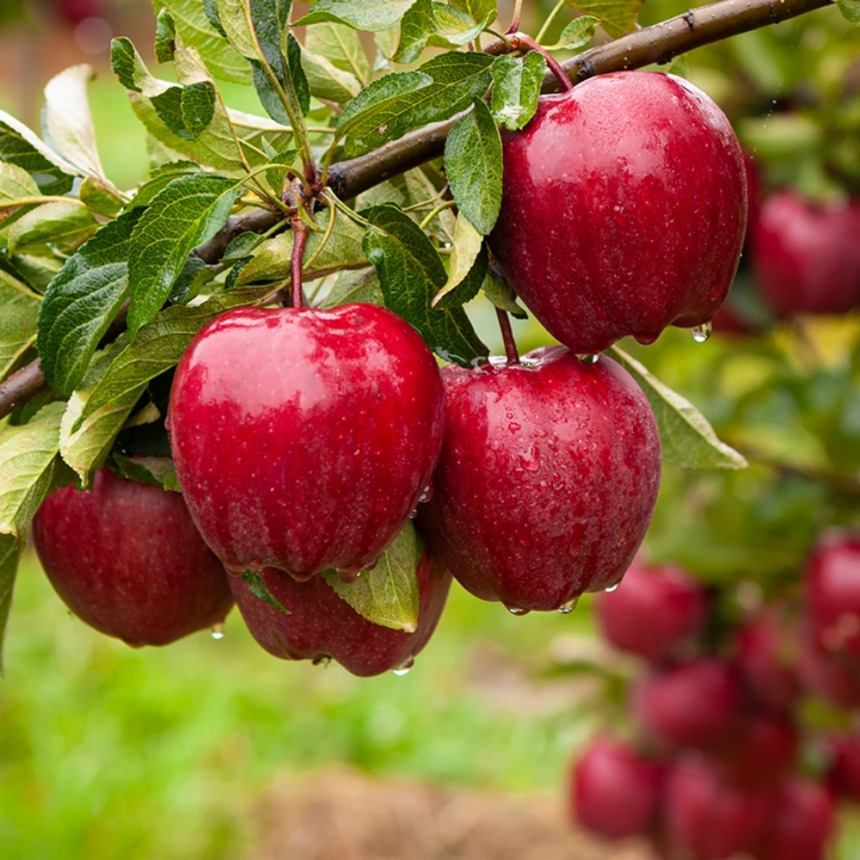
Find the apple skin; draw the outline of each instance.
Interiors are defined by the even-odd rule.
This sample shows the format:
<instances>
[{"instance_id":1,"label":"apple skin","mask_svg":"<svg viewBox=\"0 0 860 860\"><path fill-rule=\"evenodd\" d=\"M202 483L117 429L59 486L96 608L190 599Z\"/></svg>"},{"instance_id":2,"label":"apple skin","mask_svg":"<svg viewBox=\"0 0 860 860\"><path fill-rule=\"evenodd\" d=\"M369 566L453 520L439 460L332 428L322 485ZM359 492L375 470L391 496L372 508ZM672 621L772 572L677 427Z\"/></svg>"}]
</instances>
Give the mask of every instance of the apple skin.
<instances>
[{"instance_id":1,"label":"apple skin","mask_svg":"<svg viewBox=\"0 0 860 860\"><path fill-rule=\"evenodd\" d=\"M233 604L225 569L200 536L179 493L167 492L158 487L116 477L108 468L97 471L90 492L69 486L58 489L42 503L33 521L32 534L35 549L50 581L59 596L81 620L100 631L134 646L168 644L193 632L221 624Z\"/></svg>"},{"instance_id":2,"label":"apple skin","mask_svg":"<svg viewBox=\"0 0 860 860\"><path fill-rule=\"evenodd\" d=\"M603 636L615 648L635 654L651 662L661 662L678 653L697 634L702 631L707 620L708 602L706 590L699 582L679 567L670 564L650 565L640 559L635 559L624 575L622 583L615 591L598 595L595 600L596 618Z\"/></svg>"},{"instance_id":3,"label":"apple skin","mask_svg":"<svg viewBox=\"0 0 860 860\"><path fill-rule=\"evenodd\" d=\"M177 476L190 511L204 538L232 573L274 567L303 580L329 567L351 573L371 567L416 508L428 485L440 450L444 425L444 394L436 360L415 329L387 309L369 304L346 304L331 310L304 308L237 308L216 318L196 335L178 366L170 395L168 429Z\"/></svg>"},{"instance_id":4,"label":"apple skin","mask_svg":"<svg viewBox=\"0 0 860 860\"><path fill-rule=\"evenodd\" d=\"M409 665L412 659L426 644L435 629L447 599L451 577L439 561L425 553L420 560L416 573L419 592L419 612L417 629L411 633L380 626L366 619L340 598L323 577L317 576L300 583L277 569L265 569L261 576L269 592L290 614L285 613L251 593L240 576L229 576L230 584L236 603L251 634L266 651L281 659L323 661L331 658L355 675L364 677L377 675Z\"/></svg>"},{"instance_id":5,"label":"apple skin","mask_svg":"<svg viewBox=\"0 0 860 860\"><path fill-rule=\"evenodd\" d=\"M860 305L860 243L856 240L860 230L860 201L842 201L825 204L807 199L789 188L766 198L750 228L750 252L752 271L761 293L774 312L782 317L800 314L837 314L846 312Z\"/></svg>"},{"instance_id":6,"label":"apple skin","mask_svg":"<svg viewBox=\"0 0 860 860\"><path fill-rule=\"evenodd\" d=\"M683 79L663 73L626 71L595 76L560 94L542 96L535 115L522 131L502 132L504 184L500 216L490 236L490 247L511 286L550 333L577 354L597 353L628 334L645 343L654 341L668 324L689 328L709 323L727 296L737 268L746 230L747 183L743 152L725 115L707 95Z\"/></svg>"},{"instance_id":7,"label":"apple skin","mask_svg":"<svg viewBox=\"0 0 860 860\"><path fill-rule=\"evenodd\" d=\"M666 767L642 756L632 745L610 737L600 737L592 740L585 751L572 764L570 776L568 812L569 819L591 832L610 839L622 839L632 836L648 834L657 821Z\"/></svg>"},{"instance_id":8,"label":"apple skin","mask_svg":"<svg viewBox=\"0 0 860 860\"><path fill-rule=\"evenodd\" d=\"M833 795L826 785L808 779L794 778L786 781L775 798L774 810L760 840L752 852L755 860L824 860L829 856L828 847L835 830L837 810Z\"/></svg>"},{"instance_id":9,"label":"apple skin","mask_svg":"<svg viewBox=\"0 0 860 860\"><path fill-rule=\"evenodd\" d=\"M582 592L602 590L619 582L643 540L653 512L661 475L661 449L655 418L643 393L623 367L603 355L595 364L585 364L564 347L554 346L533 350L517 364L493 362L473 370L449 366L442 371L446 394L446 429L442 452L434 477L432 498L419 509L417 524L429 547L440 554L459 584L481 599L501 602L514 612L566 609Z\"/></svg>"},{"instance_id":10,"label":"apple skin","mask_svg":"<svg viewBox=\"0 0 860 860\"><path fill-rule=\"evenodd\" d=\"M828 783L839 796L856 804L860 804L860 737L856 733L844 732L834 733L827 737L826 746L831 760L828 772Z\"/></svg>"}]
</instances>

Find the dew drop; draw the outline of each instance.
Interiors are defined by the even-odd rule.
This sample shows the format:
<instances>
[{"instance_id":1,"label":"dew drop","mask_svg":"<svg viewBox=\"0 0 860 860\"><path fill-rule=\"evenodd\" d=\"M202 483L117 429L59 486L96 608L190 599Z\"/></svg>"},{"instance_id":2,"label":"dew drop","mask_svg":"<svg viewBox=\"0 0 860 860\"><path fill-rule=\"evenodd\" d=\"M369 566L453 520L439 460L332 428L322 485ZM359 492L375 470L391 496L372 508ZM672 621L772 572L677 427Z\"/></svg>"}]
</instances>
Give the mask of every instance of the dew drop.
<instances>
[{"instance_id":1,"label":"dew drop","mask_svg":"<svg viewBox=\"0 0 860 860\"><path fill-rule=\"evenodd\" d=\"M599 353L594 353L592 354L577 354L576 358L577 357L580 362L586 365L592 365L596 364L599 358Z\"/></svg>"},{"instance_id":2,"label":"dew drop","mask_svg":"<svg viewBox=\"0 0 860 860\"><path fill-rule=\"evenodd\" d=\"M433 496L433 488L432 484L427 484L423 489L418 499L418 503L425 503L431 500Z\"/></svg>"},{"instance_id":3,"label":"dew drop","mask_svg":"<svg viewBox=\"0 0 860 860\"><path fill-rule=\"evenodd\" d=\"M509 422L509 432L514 433L521 429L521 424L514 422Z\"/></svg>"},{"instance_id":4,"label":"dew drop","mask_svg":"<svg viewBox=\"0 0 860 860\"><path fill-rule=\"evenodd\" d=\"M393 669L393 674L399 677L408 674L414 665L414 657L409 657L399 666Z\"/></svg>"},{"instance_id":5,"label":"dew drop","mask_svg":"<svg viewBox=\"0 0 860 860\"><path fill-rule=\"evenodd\" d=\"M693 340L697 343L704 343L709 339L712 332L712 322L707 322L692 328L692 334Z\"/></svg>"},{"instance_id":6,"label":"dew drop","mask_svg":"<svg viewBox=\"0 0 860 860\"><path fill-rule=\"evenodd\" d=\"M512 615L519 617L523 616L528 614L530 610L514 606L505 605L508 612Z\"/></svg>"},{"instance_id":7,"label":"dew drop","mask_svg":"<svg viewBox=\"0 0 860 860\"><path fill-rule=\"evenodd\" d=\"M580 598L576 597L560 606L557 611L560 614L566 615L571 613L576 607Z\"/></svg>"},{"instance_id":8,"label":"dew drop","mask_svg":"<svg viewBox=\"0 0 860 860\"><path fill-rule=\"evenodd\" d=\"M537 472L540 468L540 452L537 446L533 446L531 451L520 455L519 459L523 469L530 472Z\"/></svg>"},{"instance_id":9,"label":"dew drop","mask_svg":"<svg viewBox=\"0 0 860 860\"><path fill-rule=\"evenodd\" d=\"M356 581L356 579L360 576L362 571L350 568L337 568L336 572L341 581L346 584L350 584Z\"/></svg>"},{"instance_id":10,"label":"dew drop","mask_svg":"<svg viewBox=\"0 0 860 860\"><path fill-rule=\"evenodd\" d=\"M225 637L225 633L223 624L219 623L212 626L210 633L212 640L221 640Z\"/></svg>"},{"instance_id":11,"label":"dew drop","mask_svg":"<svg viewBox=\"0 0 860 860\"><path fill-rule=\"evenodd\" d=\"M532 541L530 537L526 532L522 531L517 531L517 537L519 542L523 547L527 549L532 546Z\"/></svg>"},{"instance_id":12,"label":"dew drop","mask_svg":"<svg viewBox=\"0 0 860 860\"><path fill-rule=\"evenodd\" d=\"M604 590L605 593L611 593L615 592L618 588L620 584L621 583L617 583L615 584L610 586L605 589Z\"/></svg>"},{"instance_id":13,"label":"dew drop","mask_svg":"<svg viewBox=\"0 0 860 860\"><path fill-rule=\"evenodd\" d=\"M408 515L408 519L415 519L417 515L418 511L418 510L417 506L410 511Z\"/></svg>"}]
</instances>

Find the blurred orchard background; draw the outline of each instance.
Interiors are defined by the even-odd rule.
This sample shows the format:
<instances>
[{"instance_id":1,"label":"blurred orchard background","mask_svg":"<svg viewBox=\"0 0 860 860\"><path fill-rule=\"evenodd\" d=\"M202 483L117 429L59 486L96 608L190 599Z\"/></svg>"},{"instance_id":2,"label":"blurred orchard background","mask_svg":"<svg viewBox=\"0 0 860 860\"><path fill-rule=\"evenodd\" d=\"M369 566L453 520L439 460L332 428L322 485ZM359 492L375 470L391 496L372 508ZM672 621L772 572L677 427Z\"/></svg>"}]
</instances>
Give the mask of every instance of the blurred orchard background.
<instances>
[{"instance_id":1,"label":"blurred orchard background","mask_svg":"<svg viewBox=\"0 0 860 860\"><path fill-rule=\"evenodd\" d=\"M610 648L596 631L590 594L571 615L539 614L513 618L499 605L479 602L455 585L438 630L409 675L356 679L338 667L279 662L257 647L234 611L220 641L200 633L163 649L132 650L91 630L69 614L51 590L34 556L28 553L18 578L0 686L0 855L10 858L327 858L464 857L503 858L643 858L646 849L634 840L607 847L567 821L566 796L570 760L598 730L627 734L626 684L642 672L641 663ZM834 525L860 525L860 317L856 312L777 319L760 295L746 255L725 316L706 345L693 342L688 331L667 331L654 346L623 345L706 414L721 436L748 456L752 467L737 473L695 473L666 467L657 513L642 553L653 562L673 561L710 587L722 626L776 596L798 604L803 563L817 536ZM815 198L860 194L860 36L831 8L690 53L678 68L724 106L753 162L761 197L787 184ZM150 62L155 20L147 0L1 0L0 5L0 108L37 128L43 86L62 68L83 62L94 67L90 96L104 168L119 187L131 187L146 174L146 140L109 68L110 38L128 35ZM805 735L853 725L853 714L811 698L801 713ZM860 829L850 805L844 805L834 857L860 857ZM674 0L649 0L639 19L644 25L683 12L686 6ZM549 341L536 322L514 322L521 351ZM470 313L488 343L502 350L491 313L476 305ZM223 85L230 106L259 112L254 91ZM525 2L523 29L544 18L552 3Z\"/></svg>"}]
</instances>

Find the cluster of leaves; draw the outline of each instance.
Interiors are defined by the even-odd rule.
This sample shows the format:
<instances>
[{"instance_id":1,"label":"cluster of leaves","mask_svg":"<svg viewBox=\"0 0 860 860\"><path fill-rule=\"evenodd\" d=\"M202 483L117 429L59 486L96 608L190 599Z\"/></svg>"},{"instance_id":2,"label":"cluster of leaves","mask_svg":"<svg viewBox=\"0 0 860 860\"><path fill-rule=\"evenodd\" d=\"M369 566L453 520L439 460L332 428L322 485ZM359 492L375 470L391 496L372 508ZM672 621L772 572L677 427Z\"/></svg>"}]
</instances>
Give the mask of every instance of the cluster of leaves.
<instances>
[{"instance_id":1,"label":"cluster of leaves","mask_svg":"<svg viewBox=\"0 0 860 860\"><path fill-rule=\"evenodd\" d=\"M511 291L490 269L485 241L500 209L502 182L500 127L516 131L531 118L548 72L541 52L522 52L493 29L498 12L494 0L363 2L356 0L318 0L304 17L292 22L290 0L158 0L155 59L168 71L156 78L134 45L122 37L112 44L112 67L149 139L150 177L134 190L116 187L101 166L87 100L88 66L72 67L47 83L41 133L0 112L0 381L37 359L46 384L37 395L0 420L0 640L10 604L16 563L30 519L49 492L72 479L86 487L103 463L175 490L170 469L133 466L129 454L167 454L163 425L165 398L172 370L195 333L209 320L231 307L272 302L289 290L295 218L311 232L302 260L308 301L326 307L353 300L383 303L414 325L441 359L469 365L488 355L462 306L481 293L501 310L524 316ZM616 351L648 392L660 422L667 459L692 468L743 467L743 458L722 443L694 407L653 378L637 360ZM546 50L577 51L589 44L598 25L612 38L634 28L641 0L621 2L576 3L577 13ZM389 177L372 169L377 152L432 122L448 130L442 157ZM258 116L234 110L225 103L218 82L253 85L263 111ZM415 605L388 582L377 589L389 598L355 597L383 624L393 604ZM340 176L372 175L350 200L340 200L327 179L337 167ZM558 4L537 38L542 39L563 3ZM392 622L409 628L409 609ZM398 580L387 563L379 575Z\"/></svg>"}]
</instances>

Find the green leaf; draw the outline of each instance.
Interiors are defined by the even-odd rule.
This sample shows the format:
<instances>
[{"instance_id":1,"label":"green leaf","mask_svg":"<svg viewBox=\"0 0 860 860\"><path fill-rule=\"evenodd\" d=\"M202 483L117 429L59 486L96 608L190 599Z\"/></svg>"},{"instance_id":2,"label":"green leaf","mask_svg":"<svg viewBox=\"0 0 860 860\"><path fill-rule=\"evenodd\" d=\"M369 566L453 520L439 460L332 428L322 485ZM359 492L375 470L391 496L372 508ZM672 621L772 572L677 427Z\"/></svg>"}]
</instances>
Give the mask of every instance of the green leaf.
<instances>
[{"instance_id":1,"label":"green leaf","mask_svg":"<svg viewBox=\"0 0 860 860\"><path fill-rule=\"evenodd\" d=\"M852 25L860 27L860 0L836 0L838 7L842 14Z\"/></svg>"},{"instance_id":2,"label":"green leaf","mask_svg":"<svg viewBox=\"0 0 860 860\"><path fill-rule=\"evenodd\" d=\"M10 275L0 270L0 379L4 378L21 356L33 343L35 338L36 322L40 304L38 295L21 288Z\"/></svg>"},{"instance_id":3,"label":"green leaf","mask_svg":"<svg viewBox=\"0 0 860 860\"><path fill-rule=\"evenodd\" d=\"M522 58L505 55L496 58L492 65L493 87L491 98L491 112L496 123L514 131L523 128L536 111L546 68L546 61L538 51L530 51Z\"/></svg>"},{"instance_id":4,"label":"green leaf","mask_svg":"<svg viewBox=\"0 0 860 860\"><path fill-rule=\"evenodd\" d=\"M27 424L6 426L0 439L0 534L9 534L19 537L23 535L37 509L53 488L53 481L58 462L57 454L60 440L60 424L65 408L65 403L57 401L43 406Z\"/></svg>"},{"instance_id":5,"label":"green leaf","mask_svg":"<svg viewBox=\"0 0 860 860\"><path fill-rule=\"evenodd\" d=\"M39 312L39 332L37 344L40 356L40 365L50 386L60 393L69 394L80 384L98 344L120 307L127 294L129 237L142 213L140 208L125 213L115 221L107 224L66 261L57 277L50 284Z\"/></svg>"},{"instance_id":6,"label":"green leaf","mask_svg":"<svg viewBox=\"0 0 860 860\"><path fill-rule=\"evenodd\" d=\"M330 101L339 104L343 104L352 99L359 93L362 87L360 81L350 72L341 70L328 60L324 55L312 53L306 50L302 50L301 57L302 66L308 85L310 94L319 99Z\"/></svg>"},{"instance_id":7,"label":"green leaf","mask_svg":"<svg viewBox=\"0 0 860 860\"><path fill-rule=\"evenodd\" d=\"M103 462L113 443L150 381L171 368L178 362L194 335L210 320L225 310L257 300L265 294L266 287L218 293L202 304L193 307L171 306L140 329L132 341L125 335L96 355L81 385L72 395L62 422L61 451L63 458L87 486L92 474Z\"/></svg>"},{"instance_id":8,"label":"green leaf","mask_svg":"<svg viewBox=\"0 0 860 860\"><path fill-rule=\"evenodd\" d=\"M96 177L87 177L81 184L79 190L79 197L82 203L93 213L108 217L114 217L124 206L126 201L111 183L107 183Z\"/></svg>"},{"instance_id":9,"label":"green leaf","mask_svg":"<svg viewBox=\"0 0 860 860\"><path fill-rule=\"evenodd\" d=\"M400 137L408 130L448 118L465 109L486 93L491 80L490 69L492 58L480 53L449 52L433 58L421 66L417 71L431 78L431 83L418 88L413 85L408 92L376 102L359 116L354 115L364 106L364 101L355 109L349 104L338 126L339 131L346 131L344 149L349 158L371 151L386 142ZM383 81L393 76L386 76L375 83L381 87ZM365 98L363 92L355 101Z\"/></svg>"},{"instance_id":10,"label":"green leaf","mask_svg":"<svg viewBox=\"0 0 860 860\"><path fill-rule=\"evenodd\" d=\"M364 571L351 584L344 583L336 573L327 570L323 575L333 590L357 612L369 621L382 626L411 633L417 629L419 604L419 595L416 573L423 550L413 525L410 521L398 534L382 555L378 563L372 570Z\"/></svg>"},{"instance_id":11,"label":"green leaf","mask_svg":"<svg viewBox=\"0 0 860 860\"><path fill-rule=\"evenodd\" d=\"M242 84L250 84L251 78L250 69L242 56L222 37L214 29L207 14L206 5L198 0L153 0L153 5L166 8L172 16L176 33L185 45L194 47L199 53L212 75L219 80Z\"/></svg>"},{"instance_id":12,"label":"green leaf","mask_svg":"<svg viewBox=\"0 0 860 860\"><path fill-rule=\"evenodd\" d=\"M107 181L98 153L87 93L87 84L93 76L93 69L87 65L78 65L69 68L52 78L45 88L45 105L43 111L43 127L46 141L70 163L74 165L82 174Z\"/></svg>"},{"instance_id":13,"label":"green leaf","mask_svg":"<svg viewBox=\"0 0 860 860\"><path fill-rule=\"evenodd\" d=\"M241 575L241 579L245 582L249 592L254 596L263 601L275 609L287 615L291 614L290 610L286 609L271 593L261 575L253 570L246 570Z\"/></svg>"},{"instance_id":14,"label":"green leaf","mask_svg":"<svg viewBox=\"0 0 860 860\"><path fill-rule=\"evenodd\" d=\"M238 187L233 180L208 174L179 177L158 193L133 230L129 245L128 272L131 292L128 319L128 330L133 334L154 316L169 296L176 280L182 271L188 256L194 248L211 238L225 223L238 193Z\"/></svg>"},{"instance_id":15,"label":"green leaf","mask_svg":"<svg viewBox=\"0 0 860 860\"><path fill-rule=\"evenodd\" d=\"M365 233L363 245L368 259L376 268L387 307L412 324L421 334L430 348L444 359L466 365L489 354L486 346L481 343L463 309L435 310L431 308L432 298L447 281L447 275L437 251L421 228L398 208L388 205L378 205L360 213L374 226Z\"/></svg>"},{"instance_id":16,"label":"green leaf","mask_svg":"<svg viewBox=\"0 0 860 860\"><path fill-rule=\"evenodd\" d=\"M403 16L400 28L400 36L397 50L393 58L397 63L410 63L417 59L427 46L431 36L435 35L438 31L437 25L431 0L417 0Z\"/></svg>"},{"instance_id":17,"label":"green leaf","mask_svg":"<svg viewBox=\"0 0 860 860\"><path fill-rule=\"evenodd\" d=\"M493 22L497 15L497 7L496 0L449 0L449 5L453 8L457 9L467 14L472 20L485 26Z\"/></svg>"},{"instance_id":18,"label":"green leaf","mask_svg":"<svg viewBox=\"0 0 860 860\"><path fill-rule=\"evenodd\" d=\"M508 281L494 272L492 267L489 267L481 287L487 299L497 308L506 312L519 319L525 319L529 316L526 311L517 301L517 297Z\"/></svg>"},{"instance_id":19,"label":"green leaf","mask_svg":"<svg viewBox=\"0 0 860 860\"><path fill-rule=\"evenodd\" d=\"M600 21L603 28L610 37L615 38L636 29L638 14L645 0L567 0L567 4L578 11L583 15L592 16Z\"/></svg>"},{"instance_id":20,"label":"green leaf","mask_svg":"<svg viewBox=\"0 0 860 860\"><path fill-rule=\"evenodd\" d=\"M183 87L181 102L181 117L185 131L191 140L196 140L210 125L214 116L217 97L214 85L209 80Z\"/></svg>"},{"instance_id":21,"label":"green leaf","mask_svg":"<svg viewBox=\"0 0 860 860\"><path fill-rule=\"evenodd\" d=\"M361 269L341 271L325 298L321 303L322 308L331 308L341 304L353 302L362 302L372 304L385 305L384 298L375 269L370 266Z\"/></svg>"},{"instance_id":22,"label":"green leaf","mask_svg":"<svg viewBox=\"0 0 860 860\"><path fill-rule=\"evenodd\" d=\"M487 266L487 256L484 252L483 237L463 214L459 214L456 221L448 268L447 281L434 298L432 304L433 308L442 308L455 307L468 301L477 294L483 281Z\"/></svg>"},{"instance_id":23,"label":"green leaf","mask_svg":"<svg viewBox=\"0 0 860 860\"><path fill-rule=\"evenodd\" d=\"M336 127L340 136L347 134L359 123L367 123L373 114L385 111L389 104L400 100L433 83L431 76L415 71L407 72L395 72L384 76L371 83L347 104L338 120Z\"/></svg>"},{"instance_id":24,"label":"green leaf","mask_svg":"<svg viewBox=\"0 0 860 860\"><path fill-rule=\"evenodd\" d=\"M371 67L359 36L355 30L347 26L335 23L326 22L317 24L307 28L304 46L308 53L326 58L336 69L348 74L364 87L371 81Z\"/></svg>"},{"instance_id":25,"label":"green leaf","mask_svg":"<svg viewBox=\"0 0 860 860\"><path fill-rule=\"evenodd\" d=\"M489 234L495 224L500 209L502 193L502 145L498 129L488 107L479 99L474 102L474 109L454 124L445 142L444 157L446 172L453 197L459 209L482 234Z\"/></svg>"},{"instance_id":26,"label":"green leaf","mask_svg":"<svg viewBox=\"0 0 860 860\"><path fill-rule=\"evenodd\" d=\"M392 29L400 23L402 17L416 0L318 0L307 14L295 22L296 26L324 22L338 22L360 30L373 32Z\"/></svg>"},{"instance_id":27,"label":"green leaf","mask_svg":"<svg viewBox=\"0 0 860 860\"><path fill-rule=\"evenodd\" d=\"M181 492L172 460L168 457L146 456L128 457L115 453L110 457L110 465L117 474L123 478L158 487L171 492Z\"/></svg>"},{"instance_id":28,"label":"green leaf","mask_svg":"<svg viewBox=\"0 0 860 860\"><path fill-rule=\"evenodd\" d=\"M70 199L66 201L53 201L42 204L26 212L12 224L8 232L8 246L10 253L52 246L64 250L71 248L87 238L96 230L98 225L90 211L79 200Z\"/></svg>"},{"instance_id":29,"label":"green leaf","mask_svg":"<svg viewBox=\"0 0 860 860\"><path fill-rule=\"evenodd\" d=\"M152 171L149 179L138 187L128 208L148 206L157 195L161 191L174 180L182 176L197 175L201 169L196 163L189 161L178 161L164 164Z\"/></svg>"},{"instance_id":30,"label":"green leaf","mask_svg":"<svg viewBox=\"0 0 860 860\"><path fill-rule=\"evenodd\" d=\"M746 459L738 452L720 440L707 420L690 402L655 378L643 365L617 346L612 346L609 351L632 375L643 390L654 412L660 432L664 460L687 469L703 470L710 469L745 469L748 465Z\"/></svg>"},{"instance_id":31,"label":"green leaf","mask_svg":"<svg viewBox=\"0 0 860 860\"><path fill-rule=\"evenodd\" d=\"M167 9L162 8L157 11L156 20L156 30L154 50L156 58L159 63L169 62L173 59L175 50L176 28L174 18Z\"/></svg>"},{"instance_id":32,"label":"green leaf","mask_svg":"<svg viewBox=\"0 0 860 860\"><path fill-rule=\"evenodd\" d=\"M3 230L3 222L15 213L21 210L22 206L31 207L33 203L26 203L18 202L40 197L42 193L36 182L27 171L14 164L0 161L0 230Z\"/></svg>"},{"instance_id":33,"label":"green leaf","mask_svg":"<svg viewBox=\"0 0 860 860\"><path fill-rule=\"evenodd\" d=\"M71 189L75 176L79 175L79 171L47 146L28 127L0 109L0 160L16 165L24 170L33 177L44 195L63 195Z\"/></svg>"},{"instance_id":34,"label":"green leaf","mask_svg":"<svg viewBox=\"0 0 860 860\"><path fill-rule=\"evenodd\" d=\"M563 30L556 45L547 47L547 50L561 49L571 51L581 50L594 39L596 26L600 23L597 18L587 15L582 15L569 22Z\"/></svg>"},{"instance_id":35,"label":"green leaf","mask_svg":"<svg viewBox=\"0 0 860 860\"><path fill-rule=\"evenodd\" d=\"M400 63L409 63L418 58L428 44L449 48L468 44L477 38L483 30L487 22L486 17L476 21L468 12L455 6L429 0L417 0L404 16L401 24L399 45L393 59ZM491 17L495 16L494 9Z\"/></svg>"},{"instance_id":36,"label":"green leaf","mask_svg":"<svg viewBox=\"0 0 860 860\"><path fill-rule=\"evenodd\" d=\"M23 542L10 535L0 535L0 677L4 671L3 655L6 630L13 597L15 580L17 573L18 564L23 546Z\"/></svg>"}]
</instances>

